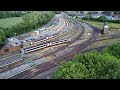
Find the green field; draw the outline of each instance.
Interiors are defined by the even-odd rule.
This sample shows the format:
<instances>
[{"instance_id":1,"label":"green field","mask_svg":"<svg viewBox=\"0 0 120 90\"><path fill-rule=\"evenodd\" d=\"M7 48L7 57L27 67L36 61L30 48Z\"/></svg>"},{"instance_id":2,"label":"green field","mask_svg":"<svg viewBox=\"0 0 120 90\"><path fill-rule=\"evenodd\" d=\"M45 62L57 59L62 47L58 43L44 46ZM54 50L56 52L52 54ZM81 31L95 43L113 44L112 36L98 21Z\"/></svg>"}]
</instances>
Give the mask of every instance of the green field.
<instances>
[{"instance_id":1,"label":"green field","mask_svg":"<svg viewBox=\"0 0 120 90\"><path fill-rule=\"evenodd\" d=\"M80 21L88 22L88 23L93 25L101 29L103 28L103 22L91 21L86 20L82 20ZM113 23L109 23L108 21L108 26L109 24L110 28L120 28L120 24Z\"/></svg>"},{"instance_id":2,"label":"green field","mask_svg":"<svg viewBox=\"0 0 120 90\"><path fill-rule=\"evenodd\" d=\"M99 41L96 42L92 44L89 48L91 49L100 47L106 45L112 45L112 44L120 42L120 38L116 38L114 39L110 39Z\"/></svg>"},{"instance_id":3,"label":"green field","mask_svg":"<svg viewBox=\"0 0 120 90\"><path fill-rule=\"evenodd\" d=\"M22 17L11 17L13 18L0 19L0 27L5 28L9 28L21 22L22 22Z\"/></svg>"}]
</instances>

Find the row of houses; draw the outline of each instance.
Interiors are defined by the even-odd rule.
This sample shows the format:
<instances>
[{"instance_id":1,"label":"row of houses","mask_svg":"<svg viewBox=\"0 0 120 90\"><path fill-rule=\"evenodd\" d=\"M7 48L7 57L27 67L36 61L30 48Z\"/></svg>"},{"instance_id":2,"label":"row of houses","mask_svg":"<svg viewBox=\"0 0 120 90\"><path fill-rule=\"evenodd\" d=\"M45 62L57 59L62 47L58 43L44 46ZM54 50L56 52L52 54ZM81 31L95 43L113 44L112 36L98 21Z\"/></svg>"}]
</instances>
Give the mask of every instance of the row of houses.
<instances>
[{"instance_id":1,"label":"row of houses","mask_svg":"<svg viewBox=\"0 0 120 90\"><path fill-rule=\"evenodd\" d=\"M94 18L99 18L101 16L105 16L107 20L120 20L120 16L119 15L113 16L114 15L109 15L97 14L93 14L95 15L90 15Z\"/></svg>"},{"instance_id":2,"label":"row of houses","mask_svg":"<svg viewBox=\"0 0 120 90\"><path fill-rule=\"evenodd\" d=\"M109 15L102 14L102 11L96 11L96 13L87 14L92 11L68 11L67 13L71 14L76 15L80 18L82 18L88 16L88 15L92 17L93 18L99 18L101 16L105 16L107 20L120 20L120 14L116 14L112 13L113 14Z\"/></svg>"}]
</instances>

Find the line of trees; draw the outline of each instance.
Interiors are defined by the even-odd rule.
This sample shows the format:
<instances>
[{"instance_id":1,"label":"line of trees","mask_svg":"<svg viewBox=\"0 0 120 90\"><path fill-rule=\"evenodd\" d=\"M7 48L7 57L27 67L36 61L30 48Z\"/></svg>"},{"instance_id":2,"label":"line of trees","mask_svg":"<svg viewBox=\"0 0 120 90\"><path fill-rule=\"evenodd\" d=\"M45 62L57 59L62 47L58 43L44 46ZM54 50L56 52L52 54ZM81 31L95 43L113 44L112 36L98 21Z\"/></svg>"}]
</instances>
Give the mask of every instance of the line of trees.
<instances>
[{"instance_id":1,"label":"line of trees","mask_svg":"<svg viewBox=\"0 0 120 90\"><path fill-rule=\"evenodd\" d=\"M44 25L48 23L54 15L54 13L49 11L50 12L35 12L27 14L22 17L23 20L24 21L10 28L7 28L4 30L7 37L7 38L12 37L15 35L15 32L17 36L18 35L29 32Z\"/></svg>"},{"instance_id":2,"label":"line of trees","mask_svg":"<svg viewBox=\"0 0 120 90\"><path fill-rule=\"evenodd\" d=\"M4 28L0 27L0 28L4 34L4 36L1 36L0 34L1 37L0 44L4 44L3 43L2 41L6 38L5 37L7 38L15 36L15 32L17 36L18 35L26 33L31 31L42 26L43 25L47 24L55 14L56 13L54 13L51 11L47 11L45 12L34 12L26 14L22 16L23 22L20 23L10 28Z\"/></svg>"},{"instance_id":3,"label":"line of trees","mask_svg":"<svg viewBox=\"0 0 120 90\"><path fill-rule=\"evenodd\" d=\"M108 19L104 16L100 16L99 18L93 18L90 16L88 16L81 19L85 20L96 21L101 22L105 22L106 21L107 22L116 23L120 24L120 20L106 20Z\"/></svg>"},{"instance_id":4,"label":"line of trees","mask_svg":"<svg viewBox=\"0 0 120 90\"><path fill-rule=\"evenodd\" d=\"M3 47L5 43L6 37L4 31L0 29L0 50L2 46Z\"/></svg>"},{"instance_id":5,"label":"line of trees","mask_svg":"<svg viewBox=\"0 0 120 90\"><path fill-rule=\"evenodd\" d=\"M103 50L102 52L92 51L88 53L85 53L83 56L82 54L78 54L70 61L66 62L62 62L61 65L60 65L55 73L54 78L57 79L120 79L120 43L113 45Z\"/></svg>"},{"instance_id":6,"label":"line of trees","mask_svg":"<svg viewBox=\"0 0 120 90\"><path fill-rule=\"evenodd\" d=\"M0 19L13 17L18 17L22 16L27 13L28 13L30 12L26 12L24 13L20 11L0 11Z\"/></svg>"}]
</instances>

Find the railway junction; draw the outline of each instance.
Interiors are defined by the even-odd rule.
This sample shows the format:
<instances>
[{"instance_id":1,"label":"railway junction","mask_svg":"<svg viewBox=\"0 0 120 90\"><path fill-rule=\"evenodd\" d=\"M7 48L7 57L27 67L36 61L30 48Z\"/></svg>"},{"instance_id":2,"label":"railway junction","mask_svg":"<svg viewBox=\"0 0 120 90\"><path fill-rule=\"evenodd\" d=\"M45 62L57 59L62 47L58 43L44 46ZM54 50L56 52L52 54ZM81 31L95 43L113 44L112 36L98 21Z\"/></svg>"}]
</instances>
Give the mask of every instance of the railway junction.
<instances>
[{"instance_id":1,"label":"railway junction","mask_svg":"<svg viewBox=\"0 0 120 90\"><path fill-rule=\"evenodd\" d=\"M95 42L96 42L99 36L100 30L97 28L87 23L75 21L72 21L65 15L60 14L55 17L54 21L52 21L51 25L47 25L43 27L32 32L31 33L31 34L24 38L16 37L9 39L9 45L18 46L20 46L20 50L15 53L5 56L1 56L0 59L0 79L43 79L41 78L47 79L52 78L52 76L57 67L60 63L60 62L65 60L69 60L73 58L75 54L79 53L83 53L84 51L88 50L89 46ZM118 36L110 36L113 37L120 37Z\"/></svg>"}]
</instances>

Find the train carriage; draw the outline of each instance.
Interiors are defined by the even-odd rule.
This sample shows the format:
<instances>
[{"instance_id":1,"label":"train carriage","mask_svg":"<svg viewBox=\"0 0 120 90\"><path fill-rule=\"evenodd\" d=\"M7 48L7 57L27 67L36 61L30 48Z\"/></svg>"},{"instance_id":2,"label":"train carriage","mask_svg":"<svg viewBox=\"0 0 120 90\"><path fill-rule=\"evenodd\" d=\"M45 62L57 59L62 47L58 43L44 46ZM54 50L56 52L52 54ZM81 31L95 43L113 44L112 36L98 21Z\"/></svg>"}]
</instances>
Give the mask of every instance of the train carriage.
<instances>
[{"instance_id":1,"label":"train carriage","mask_svg":"<svg viewBox=\"0 0 120 90\"><path fill-rule=\"evenodd\" d=\"M71 38L67 39L65 39L53 42L47 43L42 45L38 45L27 48L24 48L24 52L25 54L35 51L46 48L52 46L61 44L66 43L71 41Z\"/></svg>"}]
</instances>

